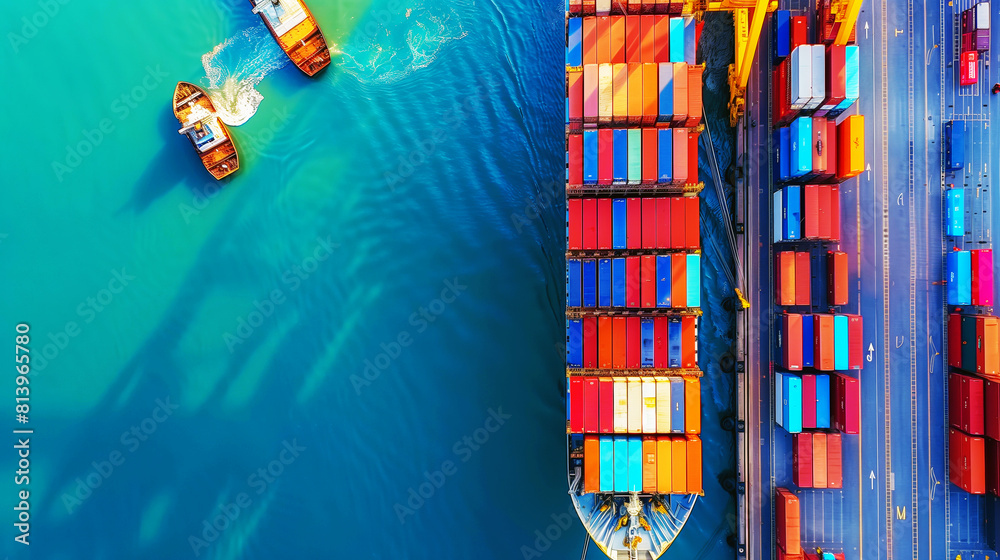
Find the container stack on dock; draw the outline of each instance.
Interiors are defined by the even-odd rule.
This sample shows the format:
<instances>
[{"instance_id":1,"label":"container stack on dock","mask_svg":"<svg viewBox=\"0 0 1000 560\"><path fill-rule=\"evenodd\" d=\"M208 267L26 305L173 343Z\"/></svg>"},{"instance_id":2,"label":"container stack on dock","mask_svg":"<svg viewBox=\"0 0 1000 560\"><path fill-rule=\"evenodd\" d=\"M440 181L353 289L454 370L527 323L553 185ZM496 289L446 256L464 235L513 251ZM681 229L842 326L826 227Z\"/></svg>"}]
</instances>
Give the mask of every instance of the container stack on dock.
<instances>
[{"instance_id":1,"label":"container stack on dock","mask_svg":"<svg viewBox=\"0 0 1000 560\"><path fill-rule=\"evenodd\" d=\"M603 503L617 497L648 496L653 504L669 504L671 495L702 494L701 373L698 367L698 323L701 301L701 258L698 149L702 115L702 65L696 61L696 47L702 24L690 14L690 3L666 1L623 2L572 0L567 5L567 318L567 423L571 471L582 469L581 496L592 493ZM659 529L647 536L653 549L668 546L676 531ZM602 550L611 545L610 534L592 534Z\"/></svg>"},{"instance_id":2,"label":"container stack on dock","mask_svg":"<svg viewBox=\"0 0 1000 560\"><path fill-rule=\"evenodd\" d=\"M861 175L865 168L864 115L847 114L859 97L859 46L831 44L839 28L828 2L821 2L815 18L817 44L810 44L808 18L782 9L774 13L773 30L772 113L774 165L772 254L775 305L785 308L774 320L774 418L790 442L790 477L777 481L787 486L776 492L777 558L835 558L834 553L807 554L799 544L798 499L809 499L808 489L843 489L844 439L860 433L860 373L864 363L863 318L848 311L860 309L858 301L852 301L850 287L857 274L839 245L843 232L857 222L841 204L842 182Z\"/></svg>"},{"instance_id":3,"label":"container stack on dock","mask_svg":"<svg viewBox=\"0 0 1000 560\"><path fill-rule=\"evenodd\" d=\"M981 2L962 12L960 16L961 24L961 37L959 69L959 82L962 86L975 84L978 80L979 61L981 57L980 53L989 51L990 45L990 2Z\"/></svg>"}]
</instances>

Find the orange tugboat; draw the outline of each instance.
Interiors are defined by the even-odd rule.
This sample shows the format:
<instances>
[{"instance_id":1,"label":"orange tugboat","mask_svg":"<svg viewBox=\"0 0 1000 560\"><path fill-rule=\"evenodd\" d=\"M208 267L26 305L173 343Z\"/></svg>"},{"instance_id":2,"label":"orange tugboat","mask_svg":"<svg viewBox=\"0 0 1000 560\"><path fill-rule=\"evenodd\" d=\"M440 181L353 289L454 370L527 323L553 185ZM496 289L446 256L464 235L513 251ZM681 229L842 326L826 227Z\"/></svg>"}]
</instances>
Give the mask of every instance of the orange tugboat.
<instances>
[{"instance_id":1,"label":"orange tugboat","mask_svg":"<svg viewBox=\"0 0 1000 560\"><path fill-rule=\"evenodd\" d=\"M218 117L213 103L205 91L196 85L182 81L177 84L173 98L173 112L182 127L178 132L187 136L198 153L205 168L218 180L230 175L239 168L238 153L227 128Z\"/></svg>"},{"instance_id":2,"label":"orange tugboat","mask_svg":"<svg viewBox=\"0 0 1000 560\"><path fill-rule=\"evenodd\" d=\"M279 45L297 67L309 76L313 76L330 63L330 53L324 37L315 19L302 0L250 0L254 13L258 14L267 26Z\"/></svg>"}]
</instances>

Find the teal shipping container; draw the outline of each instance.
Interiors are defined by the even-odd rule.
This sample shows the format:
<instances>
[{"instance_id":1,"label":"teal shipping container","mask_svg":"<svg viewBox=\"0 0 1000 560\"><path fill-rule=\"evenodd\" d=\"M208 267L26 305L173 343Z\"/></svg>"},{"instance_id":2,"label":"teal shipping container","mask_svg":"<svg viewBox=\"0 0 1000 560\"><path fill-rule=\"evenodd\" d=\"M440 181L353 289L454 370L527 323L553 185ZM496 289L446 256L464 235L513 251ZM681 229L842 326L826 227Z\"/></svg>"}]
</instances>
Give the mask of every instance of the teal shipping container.
<instances>
[{"instance_id":1,"label":"teal shipping container","mask_svg":"<svg viewBox=\"0 0 1000 560\"><path fill-rule=\"evenodd\" d=\"M628 438L628 492L642 492L642 440L638 437Z\"/></svg>"},{"instance_id":2,"label":"teal shipping container","mask_svg":"<svg viewBox=\"0 0 1000 560\"><path fill-rule=\"evenodd\" d=\"M642 181L642 151L641 136L642 130L638 128L628 129L628 169L627 178L628 184L640 184Z\"/></svg>"},{"instance_id":3,"label":"teal shipping container","mask_svg":"<svg viewBox=\"0 0 1000 560\"><path fill-rule=\"evenodd\" d=\"M685 57L684 40L685 36L684 29L684 19L680 17L672 17L669 21L670 62L685 62Z\"/></svg>"},{"instance_id":4,"label":"teal shipping container","mask_svg":"<svg viewBox=\"0 0 1000 560\"><path fill-rule=\"evenodd\" d=\"M614 443L614 492L628 492L629 456L628 441L626 437L622 436L616 436L613 441Z\"/></svg>"},{"instance_id":5,"label":"teal shipping container","mask_svg":"<svg viewBox=\"0 0 1000 560\"><path fill-rule=\"evenodd\" d=\"M971 305L971 251L955 251L947 254L947 293L948 305Z\"/></svg>"},{"instance_id":6,"label":"teal shipping container","mask_svg":"<svg viewBox=\"0 0 1000 560\"><path fill-rule=\"evenodd\" d=\"M834 315L834 364L835 370L842 371L849 369L849 364L848 317L845 315Z\"/></svg>"},{"instance_id":7,"label":"teal shipping container","mask_svg":"<svg viewBox=\"0 0 1000 560\"><path fill-rule=\"evenodd\" d=\"M600 439L600 482L599 487L601 492L614 492L614 448L612 436L602 436Z\"/></svg>"},{"instance_id":8,"label":"teal shipping container","mask_svg":"<svg viewBox=\"0 0 1000 560\"><path fill-rule=\"evenodd\" d=\"M965 197L963 188L951 188L946 190L946 235L959 237L963 236L965 231L964 224Z\"/></svg>"},{"instance_id":9,"label":"teal shipping container","mask_svg":"<svg viewBox=\"0 0 1000 560\"><path fill-rule=\"evenodd\" d=\"M700 254L687 254L687 303L688 307L701 307L700 294L701 296Z\"/></svg>"}]
</instances>

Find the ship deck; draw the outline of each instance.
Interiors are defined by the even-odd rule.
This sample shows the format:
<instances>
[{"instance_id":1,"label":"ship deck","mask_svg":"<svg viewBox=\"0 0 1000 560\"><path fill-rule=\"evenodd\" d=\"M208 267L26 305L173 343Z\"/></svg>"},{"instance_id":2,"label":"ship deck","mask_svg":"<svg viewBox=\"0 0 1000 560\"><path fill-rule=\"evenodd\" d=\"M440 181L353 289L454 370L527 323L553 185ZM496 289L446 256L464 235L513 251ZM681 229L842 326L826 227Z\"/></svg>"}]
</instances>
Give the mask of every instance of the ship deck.
<instances>
[{"instance_id":1,"label":"ship deck","mask_svg":"<svg viewBox=\"0 0 1000 560\"><path fill-rule=\"evenodd\" d=\"M861 434L844 438L843 490L803 490L801 520L803 545L844 549L850 559L987 558L988 551L983 531L982 498L970 496L947 481L946 346L943 335L944 285L943 186L949 182L977 189L966 209L965 249L991 247L993 227L999 227L997 202L987 179L1000 173L997 154L1000 111L990 110L992 84L1000 82L1000 71L991 66L988 52L980 61L978 85L957 86L958 14L973 4L972 0L957 0L954 4L880 1L864 3L857 24L857 43L861 48L861 99L848 113L865 115L867 171L842 185L845 225L840 249L850 255L852 286L849 312L863 314L866 361L862 371ZM791 486L791 438L771 421L773 320L777 310L772 301L769 234L771 178L770 20L765 25L748 91L747 118L757 125L739 129L745 178L738 205L745 231L740 243L741 259L747 265L749 310L739 319L742 367L740 413L746 428L740 435L740 469L746 492L740 505L741 547L750 558L774 558L772 499L774 486ZM957 175L942 175L942 125L953 118L968 121L974 149L966 151L967 166ZM782 2L780 8L803 12L810 4L804 0ZM990 40L994 49L1000 42L995 25ZM991 5L994 20L1000 16L997 1Z\"/></svg>"}]
</instances>

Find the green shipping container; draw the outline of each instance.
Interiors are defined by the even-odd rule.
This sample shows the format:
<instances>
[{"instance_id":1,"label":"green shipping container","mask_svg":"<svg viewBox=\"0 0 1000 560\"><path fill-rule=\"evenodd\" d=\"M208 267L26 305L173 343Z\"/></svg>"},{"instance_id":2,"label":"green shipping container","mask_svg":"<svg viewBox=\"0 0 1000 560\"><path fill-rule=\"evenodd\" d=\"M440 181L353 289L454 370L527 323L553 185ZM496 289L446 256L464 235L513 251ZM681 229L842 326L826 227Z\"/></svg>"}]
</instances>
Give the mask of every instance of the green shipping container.
<instances>
[{"instance_id":1,"label":"green shipping container","mask_svg":"<svg viewBox=\"0 0 1000 560\"><path fill-rule=\"evenodd\" d=\"M640 184L642 180L642 157L641 134L641 129L636 128L628 130L628 184Z\"/></svg>"}]
</instances>

